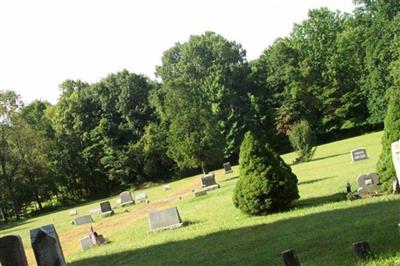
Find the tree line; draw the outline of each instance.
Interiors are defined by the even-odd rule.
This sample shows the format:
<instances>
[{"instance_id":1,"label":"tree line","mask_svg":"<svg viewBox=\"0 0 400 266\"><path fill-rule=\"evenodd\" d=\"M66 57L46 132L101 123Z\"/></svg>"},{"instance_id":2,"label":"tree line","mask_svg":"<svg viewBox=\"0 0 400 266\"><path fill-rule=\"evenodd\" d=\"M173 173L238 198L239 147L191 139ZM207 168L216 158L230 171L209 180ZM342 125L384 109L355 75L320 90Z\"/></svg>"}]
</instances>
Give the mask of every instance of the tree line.
<instances>
[{"instance_id":1,"label":"tree line","mask_svg":"<svg viewBox=\"0 0 400 266\"><path fill-rule=\"evenodd\" d=\"M108 193L122 185L182 176L201 170L205 172L220 166L225 161L236 162L244 135L248 131L278 151L286 151L289 147L287 134L293 124L299 121L307 121L319 138L348 130L381 126L386 113L389 91L397 89L399 77L399 60L400 3L396 0L357 0L352 14L331 11L325 8L310 10L306 20L294 26L290 36L278 39L253 61L247 61L246 52L240 44L213 32L192 36L185 43L178 43L163 53L161 65L156 67L157 80L123 70L92 84L78 80L66 80L60 85L61 95L55 105L37 100L25 106L14 91L2 91L0 95L1 112L0 127L0 209L5 218L18 217L45 204L61 203L70 200L82 199L103 193Z\"/></svg>"}]
</instances>

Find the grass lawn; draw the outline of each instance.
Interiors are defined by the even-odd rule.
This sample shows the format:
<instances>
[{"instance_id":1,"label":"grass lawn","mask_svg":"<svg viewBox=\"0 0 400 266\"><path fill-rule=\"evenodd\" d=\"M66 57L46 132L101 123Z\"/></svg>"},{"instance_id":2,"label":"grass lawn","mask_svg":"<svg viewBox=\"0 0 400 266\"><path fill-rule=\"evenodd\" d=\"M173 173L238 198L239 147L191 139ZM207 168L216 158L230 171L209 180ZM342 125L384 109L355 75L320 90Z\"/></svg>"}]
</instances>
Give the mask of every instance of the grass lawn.
<instances>
[{"instance_id":1,"label":"grass lawn","mask_svg":"<svg viewBox=\"0 0 400 266\"><path fill-rule=\"evenodd\" d=\"M356 189L356 177L361 174L373 172L381 150L380 140L383 132L379 132L319 146L312 161L291 166L299 180L300 199L294 203L290 210L272 215L251 217L234 208L232 201L232 192L237 181L239 170L236 166L232 174L225 175L222 170L215 171L216 177L222 188L210 192L207 196L194 198L190 190L200 187L200 176L194 176L171 183L171 190L163 192L162 185L144 189L151 200L150 204L139 204L123 209L116 209L116 215L106 219L94 214L94 227L99 233L107 235L112 242L106 245L95 247L85 252L80 251L79 239L85 236L89 230L89 225L74 226L69 223L73 219L68 215L69 209L52 213L18 223L0 227L0 235L17 234L22 235L31 266L35 265L29 241L29 229L45 224L54 223L61 239L68 266L105 265L283 265L279 252L290 248L294 248L303 265L400 265L400 237L397 226L400 221L400 196L391 195L355 201L345 201L345 180L351 181L353 189ZM151 210L164 208L169 206L177 206L182 218L188 225L183 228L155 233L149 233L147 213ZM354 257L351 244L360 240L367 240L375 254L374 258L361 263ZM365 146L370 159L351 164L350 150ZM86 214L92 208L98 207L99 201L76 206L79 214ZM288 163L294 159L295 154L287 154L282 156ZM107 198L114 205L117 197Z\"/></svg>"}]
</instances>

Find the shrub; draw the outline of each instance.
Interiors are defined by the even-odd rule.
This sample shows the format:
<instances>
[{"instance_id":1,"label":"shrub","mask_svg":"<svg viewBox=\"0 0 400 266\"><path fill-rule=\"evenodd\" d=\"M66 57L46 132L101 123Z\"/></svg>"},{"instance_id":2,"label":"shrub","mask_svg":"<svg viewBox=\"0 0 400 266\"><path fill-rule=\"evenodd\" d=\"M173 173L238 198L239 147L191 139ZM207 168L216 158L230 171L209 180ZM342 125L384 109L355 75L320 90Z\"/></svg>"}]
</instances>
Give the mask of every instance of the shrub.
<instances>
[{"instance_id":1,"label":"shrub","mask_svg":"<svg viewBox=\"0 0 400 266\"><path fill-rule=\"evenodd\" d=\"M400 93L398 90L399 89L390 91L390 95L388 107L386 116L384 122L384 134L382 138L382 151L379 159L377 163L377 170L380 177L380 182L386 190L391 189L392 181L396 178L396 174L392 160L391 151L391 144L396 141L400 140Z\"/></svg>"},{"instance_id":2,"label":"shrub","mask_svg":"<svg viewBox=\"0 0 400 266\"><path fill-rule=\"evenodd\" d=\"M281 159L279 155L274 152L269 145L264 143L255 137L252 133L248 132L245 136L240 148L240 157L239 161L240 169L240 177L237 183L234 191L233 200L235 206L248 214L257 215L267 214L276 211L281 210L288 206L292 201L299 198L297 184L297 178L292 172L290 167Z\"/></svg>"},{"instance_id":3,"label":"shrub","mask_svg":"<svg viewBox=\"0 0 400 266\"><path fill-rule=\"evenodd\" d=\"M309 161L313 157L315 150L314 145L315 147L315 138L311 128L307 120L302 120L292 125L288 132L288 135L291 145L298 155L299 157L299 161Z\"/></svg>"}]
</instances>

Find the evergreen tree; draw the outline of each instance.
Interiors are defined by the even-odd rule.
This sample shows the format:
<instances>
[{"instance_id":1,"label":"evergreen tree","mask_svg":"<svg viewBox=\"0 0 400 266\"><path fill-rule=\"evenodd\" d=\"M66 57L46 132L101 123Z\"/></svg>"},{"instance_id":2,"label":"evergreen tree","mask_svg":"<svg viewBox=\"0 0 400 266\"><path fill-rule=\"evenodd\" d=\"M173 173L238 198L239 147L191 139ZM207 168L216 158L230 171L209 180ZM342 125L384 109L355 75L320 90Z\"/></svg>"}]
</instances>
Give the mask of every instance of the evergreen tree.
<instances>
[{"instance_id":1,"label":"evergreen tree","mask_svg":"<svg viewBox=\"0 0 400 266\"><path fill-rule=\"evenodd\" d=\"M292 201L299 198L297 184L297 178L292 172L290 167L270 148L269 144L265 144L254 136L252 132L247 132L240 148L240 178L236 185L233 198L234 206L247 213L254 215L259 215L266 214L283 209L289 205Z\"/></svg>"}]
</instances>

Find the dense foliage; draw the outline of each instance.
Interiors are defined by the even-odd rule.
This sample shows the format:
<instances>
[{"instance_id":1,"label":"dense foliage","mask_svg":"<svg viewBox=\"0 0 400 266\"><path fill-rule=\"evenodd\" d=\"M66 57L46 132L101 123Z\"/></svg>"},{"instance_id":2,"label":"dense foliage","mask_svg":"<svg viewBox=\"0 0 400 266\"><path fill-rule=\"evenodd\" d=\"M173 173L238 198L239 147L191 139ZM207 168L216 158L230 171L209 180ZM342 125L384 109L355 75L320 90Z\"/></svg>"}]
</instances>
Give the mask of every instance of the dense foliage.
<instances>
[{"instance_id":1,"label":"dense foliage","mask_svg":"<svg viewBox=\"0 0 400 266\"><path fill-rule=\"evenodd\" d=\"M39 209L64 200L78 200L110 192L121 185L171 178L190 172L208 171L220 166L223 161L237 162L244 132L251 131L257 140L280 152L290 150L289 129L299 121L306 120L319 139L362 128L376 128L380 126L386 113L384 148L378 167L384 182L389 181L393 175L390 164L389 143L399 137L393 103L396 99L388 95L389 87L393 95L398 95L400 75L400 3L396 0L356 0L354 14L344 14L323 8L309 11L308 18L295 26L289 36L278 39L262 53L260 57L250 62L246 58L246 52L241 45L213 32L192 36L186 42L178 43L163 53L161 65L156 67L157 82L124 69L92 84L78 80L66 80L60 85L61 95L56 104L35 101L25 106L14 92L0 91L1 118L0 124L0 208L5 217L18 217L33 209ZM388 113L386 108L390 97L392 102Z\"/></svg>"},{"instance_id":2,"label":"dense foliage","mask_svg":"<svg viewBox=\"0 0 400 266\"><path fill-rule=\"evenodd\" d=\"M313 134L312 130L307 120L301 120L301 121L294 123L290 128L288 132L288 136L293 149L295 150L298 156L298 161L309 161L312 157L315 151L315 138Z\"/></svg>"},{"instance_id":3,"label":"dense foliage","mask_svg":"<svg viewBox=\"0 0 400 266\"><path fill-rule=\"evenodd\" d=\"M248 132L245 136L240 148L240 177L237 183L234 191L233 200L235 206L245 212L254 215L259 215L266 214L286 208L291 202L299 197L297 186L297 178L292 172L290 167L271 149L270 145L264 143L255 137L252 133Z\"/></svg>"}]
</instances>

